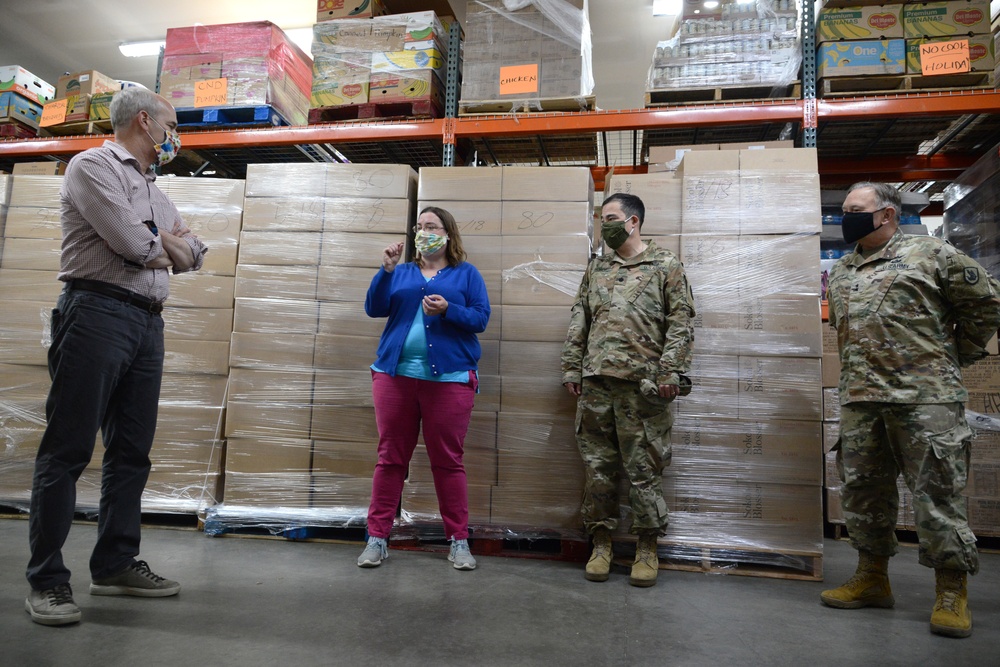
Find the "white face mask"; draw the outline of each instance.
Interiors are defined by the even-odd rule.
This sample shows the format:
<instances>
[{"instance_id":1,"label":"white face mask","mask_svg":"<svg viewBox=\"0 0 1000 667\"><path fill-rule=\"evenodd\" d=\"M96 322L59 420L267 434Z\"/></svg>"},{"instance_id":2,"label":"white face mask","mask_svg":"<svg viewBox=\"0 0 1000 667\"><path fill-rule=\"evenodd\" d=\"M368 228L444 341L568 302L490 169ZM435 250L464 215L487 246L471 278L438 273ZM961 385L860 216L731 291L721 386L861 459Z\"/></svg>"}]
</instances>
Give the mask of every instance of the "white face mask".
<instances>
[{"instance_id":1,"label":"white face mask","mask_svg":"<svg viewBox=\"0 0 1000 667\"><path fill-rule=\"evenodd\" d=\"M148 116L154 123L164 131L164 138L161 142L157 142L147 131L147 134L154 143L154 147L157 157L157 162L159 166L165 165L175 158L181 147L181 141L177 130L168 130L161 125L154 117Z\"/></svg>"}]
</instances>

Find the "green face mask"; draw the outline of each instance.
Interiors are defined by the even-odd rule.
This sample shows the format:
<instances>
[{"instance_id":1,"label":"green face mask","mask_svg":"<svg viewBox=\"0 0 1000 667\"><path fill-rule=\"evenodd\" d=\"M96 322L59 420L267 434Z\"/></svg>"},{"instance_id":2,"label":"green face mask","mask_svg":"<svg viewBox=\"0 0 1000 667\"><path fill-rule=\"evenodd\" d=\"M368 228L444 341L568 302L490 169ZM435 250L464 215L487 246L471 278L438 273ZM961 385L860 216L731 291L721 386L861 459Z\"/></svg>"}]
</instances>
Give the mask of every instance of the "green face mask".
<instances>
[{"instance_id":1,"label":"green face mask","mask_svg":"<svg viewBox=\"0 0 1000 667\"><path fill-rule=\"evenodd\" d=\"M625 230L625 225L626 221L608 221L602 222L602 238L609 248L616 250L624 244L630 236L631 232Z\"/></svg>"}]
</instances>

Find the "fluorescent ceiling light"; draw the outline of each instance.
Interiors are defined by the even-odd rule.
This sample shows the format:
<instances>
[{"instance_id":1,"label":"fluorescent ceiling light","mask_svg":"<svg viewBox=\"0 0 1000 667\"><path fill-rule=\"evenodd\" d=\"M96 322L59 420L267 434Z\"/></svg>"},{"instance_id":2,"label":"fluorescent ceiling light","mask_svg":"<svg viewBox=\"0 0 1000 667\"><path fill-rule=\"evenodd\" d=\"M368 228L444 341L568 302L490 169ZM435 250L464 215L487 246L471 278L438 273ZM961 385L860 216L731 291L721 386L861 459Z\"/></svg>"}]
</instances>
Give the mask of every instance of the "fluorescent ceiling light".
<instances>
[{"instance_id":1,"label":"fluorescent ceiling light","mask_svg":"<svg viewBox=\"0 0 1000 667\"><path fill-rule=\"evenodd\" d=\"M158 56L165 43L162 39L154 41L150 41L123 43L119 45L119 50L124 56L131 57L135 57Z\"/></svg>"},{"instance_id":2,"label":"fluorescent ceiling light","mask_svg":"<svg viewBox=\"0 0 1000 667\"><path fill-rule=\"evenodd\" d=\"M719 6L719 2L715 0L708 0L704 2L704 7L707 9L713 9Z\"/></svg>"},{"instance_id":3,"label":"fluorescent ceiling light","mask_svg":"<svg viewBox=\"0 0 1000 667\"><path fill-rule=\"evenodd\" d=\"M677 15L681 13L682 4L682 0L653 0L653 16L664 15Z\"/></svg>"}]
</instances>

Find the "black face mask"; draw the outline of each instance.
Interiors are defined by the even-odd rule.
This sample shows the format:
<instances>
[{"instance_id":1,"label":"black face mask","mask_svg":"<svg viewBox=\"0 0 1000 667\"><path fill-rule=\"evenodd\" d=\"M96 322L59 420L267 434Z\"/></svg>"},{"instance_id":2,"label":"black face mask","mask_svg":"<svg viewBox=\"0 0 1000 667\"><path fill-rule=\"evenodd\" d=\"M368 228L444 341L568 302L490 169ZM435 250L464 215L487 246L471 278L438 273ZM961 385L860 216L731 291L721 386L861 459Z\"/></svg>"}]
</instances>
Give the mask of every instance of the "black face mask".
<instances>
[{"instance_id":1,"label":"black face mask","mask_svg":"<svg viewBox=\"0 0 1000 667\"><path fill-rule=\"evenodd\" d=\"M883 209L878 209L877 211L869 212L851 212L843 214L842 223L842 232L845 243L855 243L876 230L874 222L874 213Z\"/></svg>"}]
</instances>

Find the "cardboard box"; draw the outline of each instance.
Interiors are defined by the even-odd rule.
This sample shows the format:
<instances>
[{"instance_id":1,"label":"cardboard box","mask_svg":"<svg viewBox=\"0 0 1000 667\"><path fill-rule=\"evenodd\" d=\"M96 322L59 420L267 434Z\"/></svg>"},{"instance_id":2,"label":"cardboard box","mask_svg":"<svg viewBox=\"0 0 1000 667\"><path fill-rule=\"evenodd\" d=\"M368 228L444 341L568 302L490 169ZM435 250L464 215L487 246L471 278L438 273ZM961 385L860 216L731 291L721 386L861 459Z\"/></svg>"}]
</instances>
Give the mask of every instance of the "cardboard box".
<instances>
[{"instance_id":1,"label":"cardboard box","mask_svg":"<svg viewBox=\"0 0 1000 667\"><path fill-rule=\"evenodd\" d=\"M386 9L382 0L317 0L317 22L346 18L368 18L382 15L386 13Z\"/></svg>"},{"instance_id":2,"label":"cardboard box","mask_svg":"<svg viewBox=\"0 0 1000 667\"><path fill-rule=\"evenodd\" d=\"M190 341L182 340L165 339L165 355L164 370L169 372L188 373L198 373L218 375L226 375L229 371L229 341L203 341L193 345Z\"/></svg>"},{"instance_id":3,"label":"cardboard box","mask_svg":"<svg viewBox=\"0 0 1000 667\"><path fill-rule=\"evenodd\" d=\"M970 72L992 72L996 66L994 39L993 35L963 35L956 37L920 38L906 40L906 51L907 73L922 74L921 44L947 43L955 41L967 40L969 49Z\"/></svg>"},{"instance_id":4,"label":"cardboard box","mask_svg":"<svg viewBox=\"0 0 1000 667\"><path fill-rule=\"evenodd\" d=\"M820 9L816 22L816 42L826 42L847 40L904 38L903 4L887 4L875 6L837 7L839 8L824 7Z\"/></svg>"},{"instance_id":5,"label":"cardboard box","mask_svg":"<svg viewBox=\"0 0 1000 667\"><path fill-rule=\"evenodd\" d=\"M373 277L353 267L342 267L331 265L319 267L317 278L317 285L315 298L322 301L338 301L356 305L358 310L363 311L363 305Z\"/></svg>"},{"instance_id":6,"label":"cardboard box","mask_svg":"<svg viewBox=\"0 0 1000 667\"><path fill-rule=\"evenodd\" d=\"M676 420L671 432L673 455L671 466L675 475L693 475L743 481L751 480L777 483L822 485L822 440L820 424L816 422L760 419L732 420L708 418L683 417Z\"/></svg>"},{"instance_id":7,"label":"cardboard box","mask_svg":"<svg viewBox=\"0 0 1000 667\"><path fill-rule=\"evenodd\" d=\"M0 118L9 118L19 121L37 129L42 115L42 105L20 95L13 91L0 92Z\"/></svg>"},{"instance_id":8,"label":"cardboard box","mask_svg":"<svg viewBox=\"0 0 1000 667\"><path fill-rule=\"evenodd\" d=\"M24 206L16 206L8 208L6 224L3 230L4 236L11 238L62 239L61 212L59 208L48 208Z\"/></svg>"},{"instance_id":9,"label":"cardboard box","mask_svg":"<svg viewBox=\"0 0 1000 667\"><path fill-rule=\"evenodd\" d=\"M901 39L841 42L831 42L820 44L817 55L817 74L818 78L842 76L883 75L904 74L906 69L905 41Z\"/></svg>"},{"instance_id":10,"label":"cardboard box","mask_svg":"<svg viewBox=\"0 0 1000 667\"><path fill-rule=\"evenodd\" d=\"M950 0L939 2L905 4L903 8L903 22L906 38L933 37L947 35L987 34L992 32L991 21L990 0Z\"/></svg>"},{"instance_id":11,"label":"cardboard box","mask_svg":"<svg viewBox=\"0 0 1000 667\"><path fill-rule=\"evenodd\" d=\"M740 234L819 233L822 221L817 153L815 148L776 148L765 150L740 150ZM773 215L775 201L787 202L780 215Z\"/></svg>"},{"instance_id":12,"label":"cardboard box","mask_svg":"<svg viewBox=\"0 0 1000 667\"><path fill-rule=\"evenodd\" d=\"M324 302L320 301L319 334L333 334L369 336L380 337L386 323L384 319L368 317L363 308L363 302ZM494 320L499 316L494 308L491 317L491 328Z\"/></svg>"},{"instance_id":13,"label":"cardboard box","mask_svg":"<svg viewBox=\"0 0 1000 667\"><path fill-rule=\"evenodd\" d=\"M692 364L688 377L692 380L693 386L690 394L675 400L673 404L676 416L739 418L739 357L735 355L719 355L695 353L692 358Z\"/></svg>"},{"instance_id":14,"label":"cardboard box","mask_svg":"<svg viewBox=\"0 0 1000 667\"><path fill-rule=\"evenodd\" d=\"M430 206L441 208L452 214L456 221L463 240L468 236L473 235L499 236L501 232L502 206L500 201L484 201L436 200L420 200L417 204L417 212L421 211Z\"/></svg>"},{"instance_id":15,"label":"cardboard box","mask_svg":"<svg viewBox=\"0 0 1000 667\"><path fill-rule=\"evenodd\" d=\"M59 99L71 96L87 96L95 94L113 92L122 89L119 81L94 70L87 70L61 76L58 80L56 87L56 98Z\"/></svg>"},{"instance_id":16,"label":"cardboard box","mask_svg":"<svg viewBox=\"0 0 1000 667\"><path fill-rule=\"evenodd\" d=\"M8 269L42 270L56 272L60 269L61 239L11 238L5 238L2 260L0 258L0 267Z\"/></svg>"},{"instance_id":17,"label":"cardboard box","mask_svg":"<svg viewBox=\"0 0 1000 667\"><path fill-rule=\"evenodd\" d=\"M165 340L180 341L184 340L195 341L229 341L232 333L232 327L233 309L197 308L176 308L170 307L163 310L164 330Z\"/></svg>"},{"instance_id":18,"label":"cardboard box","mask_svg":"<svg viewBox=\"0 0 1000 667\"><path fill-rule=\"evenodd\" d=\"M501 197L505 202L509 200L544 202L593 202L594 194L594 182L589 167L512 167L503 167L503 179Z\"/></svg>"},{"instance_id":19,"label":"cardboard box","mask_svg":"<svg viewBox=\"0 0 1000 667\"><path fill-rule=\"evenodd\" d=\"M236 271L239 243L235 240L231 242L214 241L210 242L211 251L205 255L204 261L199 273L203 275L212 275L235 276Z\"/></svg>"},{"instance_id":20,"label":"cardboard box","mask_svg":"<svg viewBox=\"0 0 1000 667\"><path fill-rule=\"evenodd\" d=\"M311 470L314 474L333 475L362 478L370 483L377 461L377 433L375 441L362 444L350 441L330 440L321 440L315 439L313 443L313 453Z\"/></svg>"},{"instance_id":21,"label":"cardboard box","mask_svg":"<svg viewBox=\"0 0 1000 667\"><path fill-rule=\"evenodd\" d=\"M199 275L196 271L171 276L169 304L171 308L183 307L187 308L232 309L234 305L235 278L231 276Z\"/></svg>"},{"instance_id":22,"label":"cardboard box","mask_svg":"<svg viewBox=\"0 0 1000 667\"><path fill-rule=\"evenodd\" d=\"M44 208L59 207L60 195L63 179L59 176L39 176L23 175L15 178L11 177L10 195L7 203L12 207L19 206L30 206Z\"/></svg>"},{"instance_id":23,"label":"cardboard box","mask_svg":"<svg viewBox=\"0 0 1000 667\"><path fill-rule=\"evenodd\" d=\"M55 96L55 87L18 65L0 66L0 92L13 91L25 97L38 104L42 104Z\"/></svg>"},{"instance_id":24,"label":"cardboard box","mask_svg":"<svg viewBox=\"0 0 1000 667\"><path fill-rule=\"evenodd\" d=\"M527 266L519 269L509 269L503 272L501 296L496 302L506 305L545 306L557 306L567 319L569 315L569 309L575 301L583 275L583 269L575 271L551 270L534 266Z\"/></svg>"},{"instance_id":25,"label":"cardboard box","mask_svg":"<svg viewBox=\"0 0 1000 667\"><path fill-rule=\"evenodd\" d=\"M566 201L514 201L506 199L502 202L501 235L506 236L560 236L585 235L589 238L593 232L593 204L589 201L570 202Z\"/></svg>"},{"instance_id":26,"label":"cardboard box","mask_svg":"<svg viewBox=\"0 0 1000 667\"><path fill-rule=\"evenodd\" d=\"M233 331L249 333L313 334L317 332L319 313L319 302L307 300L273 299L238 298L235 300L234 323Z\"/></svg>"},{"instance_id":27,"label":"cardboard box","mask_svg":"<svg viewBox=\"0 0 1000 667\"><path fill-rule=\"evenodd\" d=\"M327 232L349 232L405 235L413 225L415 218L412 200L407 198L369 197L338 197L324 199L323 222L322 231Z\"/></svg>"},{"instance_id":28,"label":"cardboard box","mask_svg":"<svg viewBox=\"0 0 1000 667\"><path fill-rule=\"evenodd\" d=\"M308 232L243 231L241 235L239 250L239 264L277 265L281 266L316 265L320 263L321 249L321 234Z\"/></svg>"},{"instance_id":29,"label":"cardboard box","mask_svg":"<svg viewBox=\"0 0 1000 667\"><path fill-rule=\"evenodd\" d=\"M644 174L616 175L611 178L607 191L608 196L618 193L637 195L642 201L645 207L645 217L641 229L642 237L676 235L681 233L682 188L682 179L674 177L673 173ZM655 147L650 149L652 155Z\"/></svg>"},{"instance_id":30,"label":"cardboard box","mask_svg":"<svg viewBox=\"0 0 1000 667\"><path fill-rule=\"evenodd\" d=\"M230 365L234 370L238 368L287 369L310 369L310 374L313 365L315 342L315 334L284 334L277 336L270 334L234 332L231 339ZM310 396L305 396L307 402Z\"/></svg>"},{"instance_id":31,"label":"cardboard box","mask_svg":"<svg viewBox=\"0 0 1000 667\"><path fill-rule=\"evenodd\" d=\"M317 336L313 362L313 366L318 369L347 370L363 369L369 365L377 358L378 338L366 336L324 335Z\"/></svg>"},{"instance_id":32,"label":"cardboard box","mask_svg":"<svg viewBox=\"0 0 1000 667\"><path fill-rule=\"evenodd\" d=\"M321 406L367 407L373 407L371 370L359 365L359 370L317 369L315 376L313 403L314 408ZM368 360L374 361L374 355Z\"/></svg>"},{"instance_id":33,"label":"cardboard box","mask_svg":"<svg viewBox=\"0 0 1000 667\"><path fill-rule=\"evenodd\" d=\"M12 175L59 176L64 175L67 163L53 160L49 161L33 162L25 162L17 163L13 166Z\"/></svg>"},{"instance_id":34,"label":"cardboard box","mask_svg":"<svg viewBox=\"0 0 1000 667\"><path fill-rule=\"evenodd\" d=\"M464 168L442 167L421 167L417 195L417 200L496 201L501 201L503 168Z\"/></svg>"},{"instance_id":35,"label":"cardboard box","mask_svg":"<svg viewBox=\"0 0 1000 667\"><path fill-rule=\"evenodd\" d=\"M663 167L660 171L676 171L679 167L684 156L687 152L705 150L719 150L719 144L714 144L681 145L675 146L649 146L648 162L651 166L650 171L652 171L652 165L655 164Z\"/></svg>"},{"instance_id":36,"label":"cardboard box","mask_svg":"<svg viewBox=\"0 0 1000 667\"><path fill-rule=\"evenodd\" d=\"M56 279L56 272L48 271L22 270L0 268L0 294L5 301L33 301L55 305L57 299L65 284Z\"/></svg>"},{"instance_id":37,"label":"cardboard box","mask_svg":"<svg viewBox=\"0 0 1000 667\"><path fill-rule=\"evenodd\" d=\"M530 264L539 269L547 269L570 270L574 265L584 269L590 260L590 240L585 234L558 236L501 236L501 259L504 270L512 269L523 265Z\"/></svg>"},{"instance_id":38,"label":"cardboard box","mask_svg":"<svg viewBox=\"0 0 1000 667\"><path fill-rule=\"evenodd\" d=\"M367 233L363 234L332 232L323 232L321 265L332 265L351 266L371 270L372 274L381 266L381 258L384 250L389 244L404 241L406 237L403 233L391 234Z\"/></svg>"},{"instance_id":39,"label":"cardboard box","mask_svg":"<svg viewBox=\"0 0 1000 667\"><path fill-rule=\"evenodd\" d=\"M738 291L741 299L762 296L772 297L782 294L820 296L820 243L818 235L793 234L789 235L741 235L738 240L739 274Z\"/></svg>"},{"instance_id":40,"label":"cardboard box","mask_svg":"<svg viewBox=\"0 0 1000 667\"><path fill-rule=\"evenodd\" d=\"M234 297L267 298L274 298L298 300L316 300L316 291L318 266L272 266L240 265L237 270Z\"/></svg>"},{"instance_id":41,"label":"cardboard box","mask_svg":"<svg viewBox=\"0 0 1000 667\"><path fill-rule=\"evenodd\" d=\"M738 234L740 223L740 151L693 151L686 154L681 164L682 189L682 234Z\"/></svg>"},{"instance_id":42,"label":"cardboard box","mask_svg":"<svg viewBox=\"0 0 1000 667\"><path fill-rule=\"evenodd\" d=\"M289 196L287 197L248 197L245 201L242 219L242 229L246 231L277 231L318 232L322 230L326 199L318 196Z\"/></svg>"},{"instance_id":43,"label":"cardboard box","mask_svg":"<svg viewBox=\"0 0 1000 667\"><path fill-rule=\"evenodd\" d=\"M417 173L409 165L369 164L327 164L325 186L326 197L357 197L361 198L406 199L412 198L417 186Z\"/></svg>"},{"instance_id":44,"label":"cardboard box","mask_svg":"<svg viewBox=\"0 0 1000 667\"><path fill-rule=\"evenodd\" d=\"M421 101L428 101L432 106L429 112L432 116L443 116L445 97L444 85L435 70L409 70L404 72L373 72L369 79L369 101L374 104L383 103L411 103Z\"/></svg>"},{"instance_id":45,"label":"cardboard box","mask_svg":"<svg viewBox=\"0 0 1000 667\"><path fill-rule=\"evenodd\" d=\"M841 366L839 354L832 354L824 353L822 357L822 387L839 387Z\"/></svg>"},{"instance_id":46,"label":"cardboard box","mask_svg":"<svg viewBox=\"0 0 1000 667\"><path fill-rule=\"evenodd\" d=\"M821 369L819 359L806 359L783 357L739 356L739 418L764 418L821 421L822 417Z\"/></svg>"},{"instance_id":47,"label":"cardboard box","mask_svg":"<svg viewBox=\"0 0 1000 667\"><path fill-rule=\"evenodd\" d=\"M839 421L824 421L822 425L823 441L823 450L824 454L830 453L840 437L840 426Z\"/></svg>"},{"instance_id":48,"label":"cardboard box","mask_svg":"<svg viewBox=\"0 0 1000 667\"><path fill-rule=\"evenodd\" d=\"M354 443L356 448L369 449L374 453L377 449L379 435L373 407L351 407L322 405L314 407L311 428L312 437L318 440Z\"/></svg>"},{"instance_id":49,"label":"cardboard box","mask_svg":"<svg viewBox=\"0 0 1000 667\"><path fill-rule=\"evenodd\" d=\"M110 108L113 98L116 93L113 92L109 93L104 93L93 95L90 102L89 117L90 120L110 120Z\"/></svg>"},{"instance_id":50,"label":"cardboard box","mask_svg":"<svg viewBox=\"0 0 1000 667\"><path fill-rule=\"evenodd\" d=\"M315 373L311 367L284 367L272 364L258 368L233 368L229 376L230 382L227 398L230 403L257 404L269 404L293 406L307 406L312 403Z\"/></svg>"}]
</instances>

